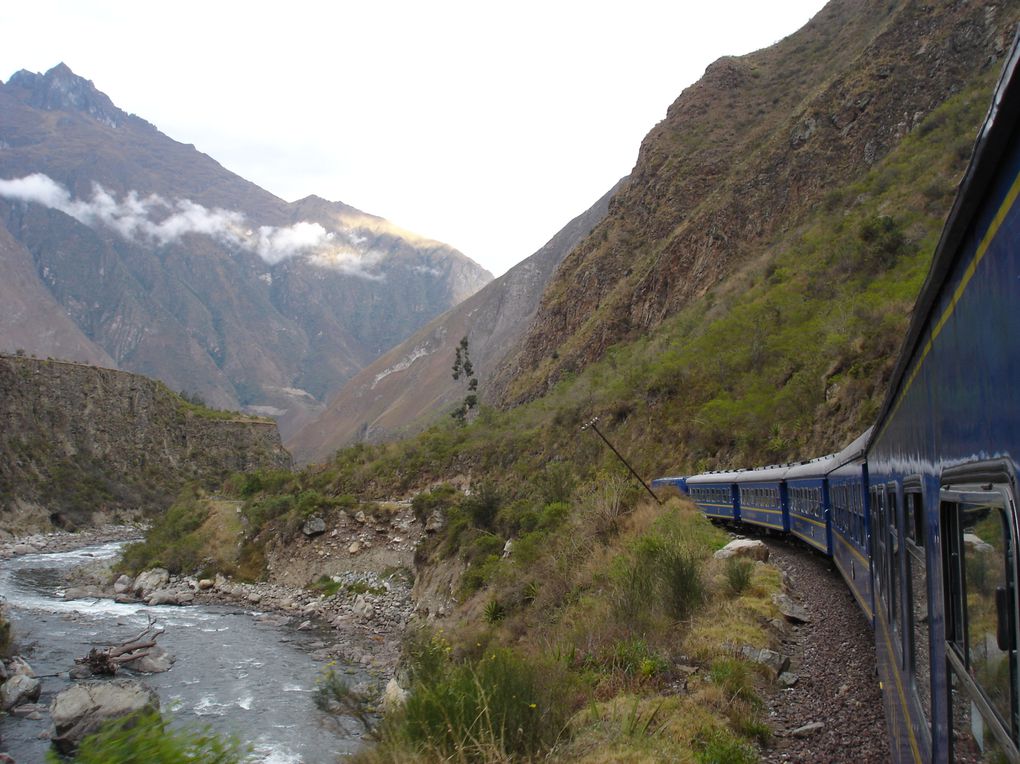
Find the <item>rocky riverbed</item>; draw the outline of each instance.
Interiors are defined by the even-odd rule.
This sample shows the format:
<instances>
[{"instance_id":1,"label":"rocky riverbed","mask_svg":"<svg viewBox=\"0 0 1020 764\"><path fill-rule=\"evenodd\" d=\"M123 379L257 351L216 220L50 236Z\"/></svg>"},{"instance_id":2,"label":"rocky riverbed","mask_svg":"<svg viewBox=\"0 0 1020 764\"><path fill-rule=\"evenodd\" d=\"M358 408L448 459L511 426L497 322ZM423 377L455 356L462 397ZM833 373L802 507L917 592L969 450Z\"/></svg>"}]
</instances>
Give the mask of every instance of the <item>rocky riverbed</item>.
<instances>
[{"instance_id":1,"label":"rocky riverbed","mask_svg":"<svg viewBox=\"0 0 1020 764\"><path fill-rule=\"evenodd\" d=\"M209 714L251 716L260 712L258 691L253 694L245 678L256 668L263 674L279 653L290 655L278 668L284 679L282 692L293 692L307 706L317 675L326 665L335 666L364 690L380 693L393 676L398 659L401 634L411 615L411 543L401 550L406 536L388 535L380 544L377 528L352 518L352 533L315 533L290 546L298 565L317 586L311 587L273 583L242 584L220 576L207 580L169 575L166 571L150 570L135 578L114 576L112 543L139 537L138 527L119 527L78 534L53 533L23 538L0 545L0 562L5 568L43 566L43 560L76 554L75 564L61 573L60 583L50 586L52 602L23 597L14 609L16 637L32 626L37 630L24 647L33 665L22 670L26 676L41 671L59 675L42 679L42 701L37 703L39 686L11 706L17 709L4 724L2 748L20 752L18 761L28 761L39 752L29 738L53 734L52 729L27 732L29 726L48 723L48 710L61 687L66 687L73 659L87 651L83 646L56 659L57 645L45 644L51 634L56 642L67 642L70 630L112 644L155 613L167 626L166 641L179 660L170 674L147 678L175 703L185 702L198 720ZM213 635L228 654L220 659L211 654L194 657L195 645L180 639L198 631ZM214 684L225 677L233 685L220 694L196 693L211 660L221 673L212 678ZM316 757L272 758L280 748L274 740L260 740L268 761L317 761ZM357 725L341 723L347 728L336 752L350 750L360 736ZM242 634L248 630L268 646L263 659ZM287 660L301 662L300 654L311 660L306 666L288 668ZM197 671L196 680L182 680L189 668ZM383 555L360 554L374 547L380 548ZM180 691L181 681L200 684ZM231 643L227 631L238 635ZM277 555L276 566L285 564Z\"/></svg>"}]
</instances>

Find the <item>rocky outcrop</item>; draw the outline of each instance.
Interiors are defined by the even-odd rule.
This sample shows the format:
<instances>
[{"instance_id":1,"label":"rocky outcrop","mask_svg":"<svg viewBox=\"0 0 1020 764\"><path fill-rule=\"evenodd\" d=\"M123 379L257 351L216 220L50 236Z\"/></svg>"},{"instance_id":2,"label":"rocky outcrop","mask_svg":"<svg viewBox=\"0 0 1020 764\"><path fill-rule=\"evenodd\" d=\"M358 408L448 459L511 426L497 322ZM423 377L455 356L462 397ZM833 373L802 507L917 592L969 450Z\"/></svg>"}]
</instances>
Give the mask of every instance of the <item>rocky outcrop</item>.
<instances>
[{"instance_id":1,"label":"rocky outcrop","mask_svg":"<svg viewBox=\"0 0 1020 764\"><path fill-rule=\"evenodd\" d=\"M290 467L290 455L284 450L274 421L210 410L190 404L158 382L130 373L72 363L0 355L0 528L13 534L60 526L72 528L107 522L116 514L128 515L139 510L164 508L183 483L190 480L216 481L232 471Z\"/></svg>"},{"instance_id":2,"label":"rocky outcrop","mask_svg":"<svg viewBox=\"0 0 1020 764\"><path fill-rule=\"evenodd\" d=\"M57 694L49 708L53 724L51 739L57 750L66 755L72 753L84 737L97 731L105 722L140 712L158 711L160 706L157 694L142 682L126 679L117 679L107 681L85 682L73 685Z\"/></svg>"},{"instance_id":3,"label":"rocky outcrop","mask_svg":"<svg viewBox=\"0 0 1020 764\"><path fill-rule=\"evenodd\" d=\"M612 202L606 219L564 260L543 296L537 315L519 345L506 355L494 385L505 404L536 398L567 373L577 372L604 355L609 347L647 334L750 263L766 256L772 243L794 228L835 189L860 179L943 101L980 77L989 82L1007 49L1019 18L1016 3L987 2L930 4L903 0L832 0L805 27L770 47L744 56L723 58L708 67L701 80L685 90L643 141L635 168Z\"/></svg>"}]
</instances>

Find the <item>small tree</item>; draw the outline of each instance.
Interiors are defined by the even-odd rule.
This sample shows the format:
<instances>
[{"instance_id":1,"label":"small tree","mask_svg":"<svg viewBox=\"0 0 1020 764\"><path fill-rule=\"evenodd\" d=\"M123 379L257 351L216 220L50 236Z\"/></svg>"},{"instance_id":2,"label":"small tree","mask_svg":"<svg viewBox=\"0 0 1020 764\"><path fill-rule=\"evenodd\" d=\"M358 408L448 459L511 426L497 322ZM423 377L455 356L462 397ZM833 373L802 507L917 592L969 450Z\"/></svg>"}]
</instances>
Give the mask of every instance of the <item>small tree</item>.
<instances>
[{"instance_id":1,"label":"small tree","mask_svg":"<svg viewBox=\"0 0 1020 764\"><path fill-rule=\"evenodd\" d=\"M474 369L469 354L469 344L468 339L465 335L460 341L455 353L455 360L452 369L452 377L456 382L462 378L466 381L468 393L463 400L461 404L451 415L454 419L464 422L470 411L476 408L478 404L477 389L478 381L474 374Z\"/></svg>"}]
</instances>

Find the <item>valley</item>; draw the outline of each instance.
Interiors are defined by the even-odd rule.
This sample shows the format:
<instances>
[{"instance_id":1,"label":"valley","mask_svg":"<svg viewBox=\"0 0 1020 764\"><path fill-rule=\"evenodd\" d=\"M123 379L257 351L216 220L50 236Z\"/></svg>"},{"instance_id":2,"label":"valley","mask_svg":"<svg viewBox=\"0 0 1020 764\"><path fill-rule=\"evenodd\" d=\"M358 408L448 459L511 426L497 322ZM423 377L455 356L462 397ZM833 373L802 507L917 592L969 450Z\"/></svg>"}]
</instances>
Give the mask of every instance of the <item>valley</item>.
<instances>
[{"instance_id":1,"label":"valley","mask_svg":"<svg viewBox=\"0 0 1020 764\"><path fill-rule=\"evenodd\" d=\"M643 479L793 461L838 450L874 423L883 406L911 317L1020 18L1020 2L933 3L832 0L805 26L765 50L715 61L648 132L632 171L532 255L497 280L459 252L339 202L277 199L117 106L64 65L39 75L19 71L0 91L0 265L11 278L0 280L0 379L0 538L13 546L34 533L140 521L146 532L95 585L108 596L116 580L164 568L172 590L203 604L268 610L325 642L308 653L326 671L327 713L372 743L343 749L358 762L660 761L745 763L796 760L883 761L889 749L871 629L825 558L764 534L733 552L736 527L709 522L685 494L665 485L651 498L586 424L592 420ZM13 639L31 624L16 616Z\"/></svg>"}]
</instances>

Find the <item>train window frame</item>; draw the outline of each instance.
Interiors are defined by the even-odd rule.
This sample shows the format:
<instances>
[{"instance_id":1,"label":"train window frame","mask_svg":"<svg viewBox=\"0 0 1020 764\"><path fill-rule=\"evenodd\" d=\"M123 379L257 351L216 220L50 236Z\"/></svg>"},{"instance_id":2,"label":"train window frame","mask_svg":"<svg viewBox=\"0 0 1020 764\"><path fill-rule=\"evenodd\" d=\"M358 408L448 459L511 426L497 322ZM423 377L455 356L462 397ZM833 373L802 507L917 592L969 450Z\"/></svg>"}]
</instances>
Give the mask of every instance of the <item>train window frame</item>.
<instances>
[{"instance_id":1,"label":"train window frame","mask_svg":"<svg viewBox=\"0 0 1020 764\"><path fill-rule=\"evenodd\" d=\"M884 510L886 514L885 527L887 534L887 571L889 594L889 600L887 604L887 619L894 637L893 641L901 669L905 669L906 665L903 644L904 634L902 620L902 579L901 556L903 547L900 537L898 515L901 504L897 482L887 482L885 486L885 495Z\"/></svg>"},{"instance_id":2,"label":"train window frame","mask_svg":"<svg viewBox=\"0 0 1020 764\"><path fill-rule=\"evenodd\" d=\"M945 630L945 652L948 676L947 683L950 728L955 726L954 696L957 683L965 696L961 700L970 702L969 733L980 732L983 738L976 743L983 749L986 728L1010 760L1020 759L1017 742L1020 738L1020 655L1017 649L1017 633L1020 628L1020 602L1018 598L1020 571L1016 501L1016 481L1011 466L1003 460L948 469L943 475L938 516L942 541L942 565ZM1011 646L1006 652L1012 654L1009 664L1009 719L1005 719L993 700L973 674L970 640L972 626L968 623L971 594L967 588L966 551L967 544L960 518L960 506L994 507L999 509L1005 526L1004 571L1006 578L1006 603L1010 606L1008 627Z\"/></svg>"}]
</instances>

